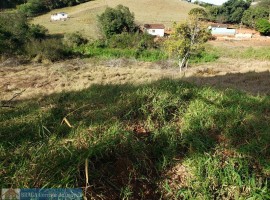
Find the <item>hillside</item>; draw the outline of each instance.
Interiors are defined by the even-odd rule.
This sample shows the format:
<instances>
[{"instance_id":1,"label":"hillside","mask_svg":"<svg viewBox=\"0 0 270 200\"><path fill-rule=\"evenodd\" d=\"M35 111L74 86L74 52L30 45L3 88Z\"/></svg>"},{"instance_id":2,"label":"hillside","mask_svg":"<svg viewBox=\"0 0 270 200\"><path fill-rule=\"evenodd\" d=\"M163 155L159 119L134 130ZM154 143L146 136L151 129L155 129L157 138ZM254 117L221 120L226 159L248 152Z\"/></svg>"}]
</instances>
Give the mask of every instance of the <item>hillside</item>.
<instances>
[{"instance_id":1,"label":"hillside","mask_svg":"<svg viewBox=\"0 0 270 200\"><path fill-rule=\"evenodd\" d=\"M52 34L56 34L69 33L77 31L88 37L93 38L97 37L98 30L96 16L104 11L107 6L114 7L120 4L129 7L131 11L135 13L135 19L137 24L152 23L162 23L169 27L176 21L182 21L186 19L189 10L197 6L183 1L175 0L109 0L97 0L81 4L77 6L54 10L44 15L37 17L33 19L33 23L42 25L46 27ZM50 22L50 15L57 12L67 12L71 18L69 20L62 22Z\"/></svg>"}]
</instances>

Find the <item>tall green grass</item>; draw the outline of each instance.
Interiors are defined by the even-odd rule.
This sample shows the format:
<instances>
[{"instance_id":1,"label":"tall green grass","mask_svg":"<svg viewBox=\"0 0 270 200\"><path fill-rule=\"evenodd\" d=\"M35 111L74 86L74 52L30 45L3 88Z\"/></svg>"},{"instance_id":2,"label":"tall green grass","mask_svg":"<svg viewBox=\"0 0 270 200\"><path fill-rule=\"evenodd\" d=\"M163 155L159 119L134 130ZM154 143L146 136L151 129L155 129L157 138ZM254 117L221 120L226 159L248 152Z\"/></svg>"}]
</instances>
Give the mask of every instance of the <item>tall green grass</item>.
<instances>
[{"instance_id":1,"label":"tall green grass","mask_svg":"<svg viewBox=\"0 0 270 200\"><path fill-rule=\"evenodd\" d=\"M208 46L207 51L210 53L214 53L220 57L225 57L239 59L247 59L266 60L270 60L270 48L268 47L225 47L218 47Z\"/></svg>"},{"instance_id":2,"label":"tall green grass","mask_svg":"<svg viewBox=\"0 0 270 200\"><path fill-rule=\"evenodd\" d=\"M269 181L270 173L270 156L269 152L270 132L269 114L270 102L269 96L253 96L233 90L222 91L206 87L198 87L184 82L173 80L163 80L148 84L136 86L130 85L95 85L85 90L51 95L43 98L19 101L12 103L13 108L0 108L0 184L1 188L12 187L22 188L33 187L85 187L86 183L85 172L85 162L87 158L89 166L89 187L86 192L89 198L120 199L160 199L269 199L270 189ZM176 179L169 184L167 171L179 163L185 166L190 176L181 187L171 187L179 185ZM66 118L72 127L62 120Z\"/></svg>"},{"instance_id":3,"label":"tall green grass","mask_svg":"<svg viewBox=\"0 0 270 200\"><path fill-rule=\"evenodd\" d=\"M84 56L89 57L109 58L135 58L142 61L158 61L163 60L168 58L168 56L158 49L152 49L140 51L135 49L127 48L122 49L116 48L106 48L108 47L102 48L90 46L85 46L83 47L79 47L74 51L82 53Z\"/></svg>"}]
</instances>

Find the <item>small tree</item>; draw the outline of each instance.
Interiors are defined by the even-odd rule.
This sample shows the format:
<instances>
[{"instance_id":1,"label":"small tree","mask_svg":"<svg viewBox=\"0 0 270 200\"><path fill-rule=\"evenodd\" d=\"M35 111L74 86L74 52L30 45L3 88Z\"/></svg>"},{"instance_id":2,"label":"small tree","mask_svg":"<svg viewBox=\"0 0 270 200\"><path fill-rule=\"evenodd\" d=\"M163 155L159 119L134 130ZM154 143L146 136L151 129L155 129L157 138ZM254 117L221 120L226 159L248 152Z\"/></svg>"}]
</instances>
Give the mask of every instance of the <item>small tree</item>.
<instances>
[{"instance_id":1,"label":"small tree","mask_svg":"<svg viewBox=\"0 0 270 200\"><path fill-rule=\"evenodd\" d=\"M203 18L207 15L204 10L200 8L194 8L189 13L189 18L187 22L182 24L174 24L174 32L169 39L165 40L165 48L170 56L175 56L178 60L179 69L181 73L182 67L187 67L189 58L193 54L199 53L204 49L203 44L208 41L211 35L208 29L202 26L199 20Z\"/></svg>"},{"instance_id":2,"label":"small tree","mask_svg":"<svg viewBox=\"0 0 270 200\"><path fill-rule=\"evenodd\" d=\"M115 34L120 34L123 32L135 32L136 30L136 26L134 22L134 14L130 12L129 8L122 5L119 5L115 8L106 8L105 12L98 16L98 21L100 24L102 32L104 33L106 37L110 37Z\"/></svg>"}]
</instances>

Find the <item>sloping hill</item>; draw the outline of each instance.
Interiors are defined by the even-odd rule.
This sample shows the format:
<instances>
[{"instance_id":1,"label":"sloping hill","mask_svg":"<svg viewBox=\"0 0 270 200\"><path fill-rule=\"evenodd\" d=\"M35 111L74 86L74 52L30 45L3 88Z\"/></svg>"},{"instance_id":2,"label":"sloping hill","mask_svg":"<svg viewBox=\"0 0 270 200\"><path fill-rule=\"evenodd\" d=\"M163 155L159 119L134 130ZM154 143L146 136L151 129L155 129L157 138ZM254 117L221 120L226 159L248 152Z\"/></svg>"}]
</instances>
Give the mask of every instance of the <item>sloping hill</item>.
<instances>
[{"instance_id":1,"label":"sloping hill","mask_svg":"<svg viewBox=\"0 0 270 200\"><path fill-rule=\"evenodd\" d=\"M114 7L120 4L129 7L132 12L134 12L135 16L136 23L140 24L149 23L163 23L166 27L170 27L174 21L183 21L185 20L190 9L197 7L197 6L183 1L177 0L111 0L97 0L82 4L77 6L59 9L51 11L51 12L33 19L33 23L38 24L44 25L52 34L64 33L68 33L78 31L84 35L88 37L96 38L98 33L97 23L96 16L101 13L105 10L107 6ZM50 22L50 15L57 12L67 12L71 18L69 20L61 22Z\"/></svg>"}]
</instances>

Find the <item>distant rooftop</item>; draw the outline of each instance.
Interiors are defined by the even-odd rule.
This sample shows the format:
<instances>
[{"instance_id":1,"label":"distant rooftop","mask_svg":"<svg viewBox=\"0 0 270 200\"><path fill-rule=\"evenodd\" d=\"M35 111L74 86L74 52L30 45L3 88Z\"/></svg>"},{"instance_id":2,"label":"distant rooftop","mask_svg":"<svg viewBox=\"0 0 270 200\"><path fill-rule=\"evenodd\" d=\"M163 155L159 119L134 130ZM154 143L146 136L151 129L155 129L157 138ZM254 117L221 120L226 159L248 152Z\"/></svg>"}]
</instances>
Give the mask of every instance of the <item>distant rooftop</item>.
<instances>
[{"instance_id":1,"label":"distant rooftop","mask_svg":"<svg viewBox=\"0 0 270 200\"><path fill-rule=\"evenodd\" d=\"M165 29L165 26L162 24L144 24L144 28L151 29Z\"/></svg>"}]
</instances>

